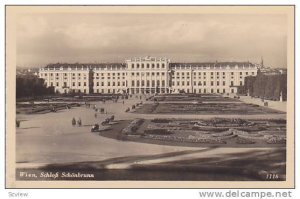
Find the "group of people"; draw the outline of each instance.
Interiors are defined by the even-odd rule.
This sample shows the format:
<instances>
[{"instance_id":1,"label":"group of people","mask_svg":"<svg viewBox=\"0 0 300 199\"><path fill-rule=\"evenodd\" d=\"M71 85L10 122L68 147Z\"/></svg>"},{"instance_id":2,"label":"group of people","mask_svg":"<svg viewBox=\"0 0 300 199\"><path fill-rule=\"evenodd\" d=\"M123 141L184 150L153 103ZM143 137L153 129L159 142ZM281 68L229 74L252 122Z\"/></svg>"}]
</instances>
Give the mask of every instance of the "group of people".
<instances>
[{"instance_id":1,"label":"group of people","mask_svg":"<svg viewBox=\"0 0 300 199\"><path fill-rule=\"evenodd\" d=\"M78 127L79 126L83 125L82 124L81 118L79 118L76 122L76 120L74 117L72 120L72 126L75 126L77 122Z\"/></svg>"}]
</instances>

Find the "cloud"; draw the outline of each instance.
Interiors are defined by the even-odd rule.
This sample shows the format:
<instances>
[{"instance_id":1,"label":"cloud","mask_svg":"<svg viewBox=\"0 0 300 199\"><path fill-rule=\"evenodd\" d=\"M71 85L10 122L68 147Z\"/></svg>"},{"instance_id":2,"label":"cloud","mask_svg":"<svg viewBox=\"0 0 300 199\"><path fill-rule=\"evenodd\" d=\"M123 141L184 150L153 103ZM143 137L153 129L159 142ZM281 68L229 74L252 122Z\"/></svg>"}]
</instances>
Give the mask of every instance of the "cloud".
<instances>
[{"instance_id":1,"label":"cloud","mask_svg":"<svg viewBox=\"0 0 300 199\"><path fill-rule=\"evenodd\" d=\"M30 14L23 16L18 20L17 49L17 63L22 66L35 65L41 66L50 62L95 62L124 61L126 58L145 55L168 56L174 61L199 61L230 60L243 60L258 61L261 56L265 56L265 62L274 66L286 66L286 48L287 30L285 17L278 15L232 15L158 14L154 15L146 14L58 14Z\"/></svg>"}]
</instances>

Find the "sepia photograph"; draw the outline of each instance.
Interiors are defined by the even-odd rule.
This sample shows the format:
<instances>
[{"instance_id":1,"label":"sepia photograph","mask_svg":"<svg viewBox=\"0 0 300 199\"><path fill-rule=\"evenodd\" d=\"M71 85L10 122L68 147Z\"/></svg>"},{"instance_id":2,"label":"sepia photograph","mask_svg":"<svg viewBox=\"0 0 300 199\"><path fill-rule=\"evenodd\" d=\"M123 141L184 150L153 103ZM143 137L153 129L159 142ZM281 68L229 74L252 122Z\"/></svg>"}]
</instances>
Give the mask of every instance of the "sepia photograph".
<instances>
[{"instance_id":1,"label":"sepia photograph","mask_svg":"<svg viewBox=\"0 0 300 199\"><path fill-rule=\"evenodd\" d=\"M294 6L6 6L6 171L6 188L223 188L294 188L294 182L294 45Z\"/></svg>"}]
</instances>

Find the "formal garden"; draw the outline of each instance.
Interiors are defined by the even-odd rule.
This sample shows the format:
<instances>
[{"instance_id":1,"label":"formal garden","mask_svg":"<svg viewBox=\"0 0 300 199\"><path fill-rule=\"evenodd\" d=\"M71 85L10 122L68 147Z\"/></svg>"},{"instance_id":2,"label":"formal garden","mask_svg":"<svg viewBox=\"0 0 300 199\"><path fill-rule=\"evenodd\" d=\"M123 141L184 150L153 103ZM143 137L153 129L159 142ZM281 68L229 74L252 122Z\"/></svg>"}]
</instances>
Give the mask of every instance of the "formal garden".
<instances>
[{"instance_id":1,"label":"formal garden","mask_svg":"<svg viewBox=\"0 0 300 199\"><path fill-rule=\"evenodd\" d=\"M109 131L101 132L100 135L125 141L132 141L171 145L196 146L204 146L219 145L225 147L268 147L285 146L286 142L286 121L281 119L256 120L232 119L218 118L198 120L165 119L160 119L155 119L150 120L142 119L137 119L130 121L127 120L121 121L117 124Z\"/></svg>"}]
</instances>

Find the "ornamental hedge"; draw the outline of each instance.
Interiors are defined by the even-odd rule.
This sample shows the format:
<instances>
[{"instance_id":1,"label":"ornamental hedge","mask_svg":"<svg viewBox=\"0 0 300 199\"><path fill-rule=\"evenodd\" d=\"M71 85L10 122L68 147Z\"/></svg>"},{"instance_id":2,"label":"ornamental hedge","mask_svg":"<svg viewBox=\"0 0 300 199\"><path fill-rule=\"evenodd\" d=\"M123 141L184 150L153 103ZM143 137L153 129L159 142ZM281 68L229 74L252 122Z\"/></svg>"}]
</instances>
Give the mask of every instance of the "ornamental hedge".
<instances>
[{"instance_id":1,"label":"ornamental hedge","mask_svg":"<svg viewBox=\"0 0 300 199\"><path fill-rule=\"evenodd\" d=\"M272 100L280 100L280 95L282 92L282 97L285 102L287 98L287 74L281 74L267 75L261 74L259 73L256 77L251 76L247 77L246 76L244 86L240 86L238 89L238 94L247 94L249 90L249 92L250 96L255 97Z\"/></svg>"}]
</instances>

